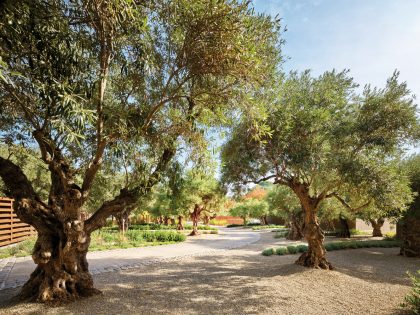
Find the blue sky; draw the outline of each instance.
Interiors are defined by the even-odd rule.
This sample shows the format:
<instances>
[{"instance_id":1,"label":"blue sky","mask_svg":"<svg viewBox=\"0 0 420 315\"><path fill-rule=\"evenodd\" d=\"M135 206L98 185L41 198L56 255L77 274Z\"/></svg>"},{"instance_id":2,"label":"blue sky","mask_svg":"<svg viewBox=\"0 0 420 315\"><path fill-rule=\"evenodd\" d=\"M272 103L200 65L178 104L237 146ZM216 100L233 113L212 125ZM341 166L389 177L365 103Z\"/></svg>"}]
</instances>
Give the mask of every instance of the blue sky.
<instances>
[{"instance_id":1,"label":"blue sky","mask_svg":"<svg viewBox=\"0 0 420 315\"><path fill-rule=\"evenodd\" d=\"M356 81L362 85L369 83L378 86L383 86L387 78L393 73L394 69L400 70L402 79L407 81L410 89L420 98L420 0L280 0L254 0L254 4L257 11L274 15L279 14L288 30L283 37L287 40L284 49L284 54L292 58L285 63L285 70L297 70L312 69L315 75L334 68L340 70L348 67Z\"/></svg>"},{"instance_id":2,"label":"blue sky","mask_svg":"<svg viewBox=\"0 0 420 315\"><path fill-rule=\"evenodd\" d=\"M315 75L334 68L338 70L349 69L351 75L362 87L368 83L380 87L384 86L387 79L397 68L400 72L400 79L406 81L410 89L417 97L417 103L420 103L420 0L253 0L254 4L257 11L281 17L287 29L283 36L286 42L283 48L283 54L291 58L284 63L285 71L312 69ZM414 151L420 152L420 148Z\"/></svg>"}]
</instances>

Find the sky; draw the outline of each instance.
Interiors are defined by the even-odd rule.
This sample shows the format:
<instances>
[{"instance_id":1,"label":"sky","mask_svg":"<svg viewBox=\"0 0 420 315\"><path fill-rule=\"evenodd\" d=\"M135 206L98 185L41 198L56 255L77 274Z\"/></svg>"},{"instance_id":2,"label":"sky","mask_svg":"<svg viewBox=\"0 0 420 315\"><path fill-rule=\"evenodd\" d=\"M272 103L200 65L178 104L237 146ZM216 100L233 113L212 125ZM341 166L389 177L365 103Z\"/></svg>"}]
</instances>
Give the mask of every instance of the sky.
<instances>
[{"instance_id":1,"label":"sky","mask_svg":"<svg viewBox=\"0 0 420 315\"><path fill-rule=\"evenodd\" d=\"M278 14L287 30L283 35L286 42L283 48L283 54L289 58L284 64L284 71L312 69L314 75L318 75L327 70L338 69L336 70L350 69L350 74L361 87L368 83L378 87L384 87L387 78L391 76L395 69L400 70L400 79L407 82L409 88L417 98L416 103L420 104L420 0L253 0L256 11L276 16ZM420 148L412 148L413 151L420 152Z\"/></svg>"}]
</instances>

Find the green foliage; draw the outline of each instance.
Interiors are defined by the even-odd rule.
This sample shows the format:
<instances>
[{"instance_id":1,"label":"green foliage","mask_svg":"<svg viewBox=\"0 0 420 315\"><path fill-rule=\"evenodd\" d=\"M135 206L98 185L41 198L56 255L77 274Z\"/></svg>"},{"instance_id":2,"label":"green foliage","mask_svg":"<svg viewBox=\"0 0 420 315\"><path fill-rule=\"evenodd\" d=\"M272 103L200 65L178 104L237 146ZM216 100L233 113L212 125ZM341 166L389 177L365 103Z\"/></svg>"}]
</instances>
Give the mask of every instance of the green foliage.
<instances>
[{"instance_id":1,"label":"green foliage","mask_svg":"<svg viewBox=\"0 0 420 315\"><path fill-rule=\"evenodd\" d=\"M222 173L222 180L240 187L245 183L273 179L276 183L291 187L300 184L305 188L306 198L317 198L320 202L317 207L320 208L333 197L342 208L360 212L371 209L404 211L412 196L408 184L407 177L399 171L398 160L405 144L418 140L419 125L414 100L405 82L399 82L397 72L389 78L384 89L373 89L368 86L360 96L355 93L357 85L346 71L338 72L334 71L326 72L318 77L312 77L308 70L300 74L293 72L277 80L275 85L259 98L266 108L265 116L252 120L244 118L233 129L222 151L223 168ZM257 133L255 125L262 126L267 129L262 135Z\"/></svg>"},{"instance_id":2,"label":"green foliage","mask_svg":"<svg viewBox=\"0 0 420 315\"><path fill-rule=\"evenodd\" d=\"M140 246L157 245L173 243L185 241L186 237L184 234L173 231L161 231L139 230L128 230L123 237L121 233L116 231L104 230L100 230L93 233L90 248L92 250L103 250L121 248L139 247Z\"/></svg>"},{"instance_id":3,"label":"green foliage","mask_svg":"<svg viewBox=\"0 0 420 315\"><path fill-rule=\"evenodd\" d=\"M285 255L289 253L288 251L288 247L278 247L275 251L276 254L279 255Z\"/></svg>"},{"instance_id":4,"label":"green foliage","mask_svg":"<svg viewBox=\"0 0 420 315\"><path fill-rule=\"evenodd\" d=\"M273 248L266 248L268 249L263 250L262 255L266 256L270 256L274 254L275 253L275 249Z\"/></svg>"},{"instance_id":5,"label":"green foliage","mask_svg":"<svg viewBox=\"0 0 420 315\"><path fill-rule=\"evenodd\" d=\"M285 226L279 225L263 225L259 226L254 226L253 225L252 230L257 230L274 229L281 229L285 228Z\"/></svg>"},{"instance_id":6,"label":"green foliage","mask_svg":"<svg viewBox=\"0 0 420 315\"><path fill-rule=\"evenodd\" d=\"M291 246L287 246L287 250L289 254L295 254L299 252L298 248L296 247L298 246L289 245Z\"/></svg>"},{"instance_id":7,"label":"green foliage","mask_svg":"<svg viewBox=\"0 0 420 315\"><path fill-rule=\"evenodd\" d=\"M132 230L139 230L143 231L156 230L175 230L177 229L177 225L172 225L156 224L152 223L150 224L134 224L129 226L129 231ZM197 228L200 230L215 231L219 230L218 229L214 227L204 225L200 225ZM102 230L117 231L118 231L118 227L114 226L115 227L107 228L102 228ZM188 230L192 230L192 225L184 225L184 229Z\"/></svg>"},{"instance_id":8,"label":"green foliage","mask_svg":"<svg viewBox=\"0 0 420 315\"><path fill-rule=\"evenodd\" d=\"M413 287L410 293L406 295L405 300L405 302L401 304L401 306L407 309L414 315L420 315L420 271L419 269L416 273L412 274L408 272L408 274L412 282Z\"/></svg>"},{"instance_id":9,"label":"green foliage","mask_svg":"<svg viewBox=\"0 0 420 315\"><path fill-rule=\"evenodd\" d=\"M245 221L249 218L259 218L264 215L269 213L268 212L268 204L264 200L250 199L245 199L245 200L239 203L234 207L230 210L231 215L236 216L242 217Z\"/></svg>"},{"instance_id":10,"label":"green foliage","mask_svg":"<svg viewBox=\"0 0 420 315\"><path fill-rule=\"evenodd\" d=\"M333 242L329 242L325 244L325 250L330 251L345 249L367 248L374 247L381 247L386 248L399 247L401 242L389 240L375 240L373 241L353 241ZM274 254L281 255L301 253L305 252L309 249L307 245L290 245L286 247L284 246L279 247L276 249L270 248L263 250L262 254L265 256L269 256Z\"/></svg>"},{"instance_id":11,"label":"green foliage","mask_svg":"<svg viewBox=\"0 0 420 315\"><path fill-rule=\"evenodd\" d=\"M33 249L36 241L36 237L32 237L28 239L15 245L0 249L0 259L1 259L14 256L17 257L22 257L31 255Z\"/></svg>"},{"instance_id":12,"label":"green foliage","mask_svg":"<svg viewBox=\"0 0 420 315\"><path fill-rule=\"evenodd\" d=\"M308 250L308 246L306 245L297 245L296 247L298 252L302 253L307 251Z\"/></svg>"}]
</instances>

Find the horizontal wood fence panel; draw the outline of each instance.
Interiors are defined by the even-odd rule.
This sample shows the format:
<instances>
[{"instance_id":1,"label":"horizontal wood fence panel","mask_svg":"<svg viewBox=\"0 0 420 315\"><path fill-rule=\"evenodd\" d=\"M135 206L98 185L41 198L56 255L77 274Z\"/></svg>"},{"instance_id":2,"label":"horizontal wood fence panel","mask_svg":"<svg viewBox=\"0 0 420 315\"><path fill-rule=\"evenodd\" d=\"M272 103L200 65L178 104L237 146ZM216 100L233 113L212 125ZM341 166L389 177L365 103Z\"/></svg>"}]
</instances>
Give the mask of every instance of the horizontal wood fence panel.
<instances>
[{"instance_id":1,"label":"horizontal wood fence panel","mask_svg":"<svg viewBox=\"0 0 420 315\"><path fill-rule=\"evenodd\" d=\"M0 247L20 242L25 240L31 236L36 235L35 229L31 226L27 224L20 221L17 216L13 211L13 199L5 198L0 198Z\"/></svg>"}]
</instances>

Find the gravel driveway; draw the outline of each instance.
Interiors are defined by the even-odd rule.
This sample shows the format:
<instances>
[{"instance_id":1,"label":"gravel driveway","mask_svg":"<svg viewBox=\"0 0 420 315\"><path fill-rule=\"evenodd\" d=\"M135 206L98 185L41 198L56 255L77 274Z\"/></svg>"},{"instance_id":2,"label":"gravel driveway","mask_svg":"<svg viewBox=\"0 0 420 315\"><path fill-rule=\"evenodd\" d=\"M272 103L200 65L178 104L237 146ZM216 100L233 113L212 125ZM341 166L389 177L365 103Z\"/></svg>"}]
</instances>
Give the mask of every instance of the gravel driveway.
<instances>
[{"instance_id":1,"label":"gravel driveway","mask_svg":"<svg viewBox=\"0 0 420 315\"><path fill-rule=\"evenodd\" d=\"M258 242L239 249L229 250L206 256L188 257L180 259L123 271L106 273L95 276L96 287L102 290L104 294L56 308L48 308L39 304L3 305L0 314L246 314L396 314L401 313L398 305L409 290L410 283L405 273L409 270L413 271L420 268L420 260L398 256L398 249L371 248L336 251L327 254L336 269L332 271L307 269L293 264L298 255L264 257L260 254L262 249L273 243L273 233L261 232L261 238ZM1 291L4 300L16 293L16 289Z\"/></svg>"}]
</instances>

